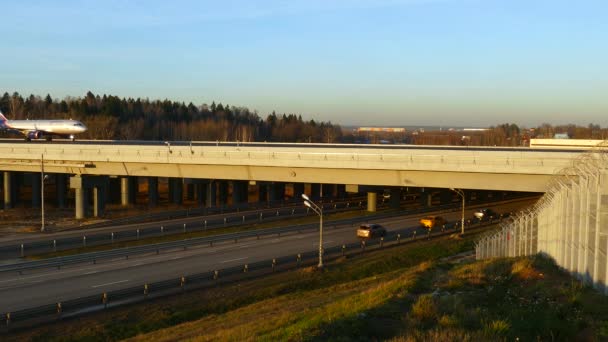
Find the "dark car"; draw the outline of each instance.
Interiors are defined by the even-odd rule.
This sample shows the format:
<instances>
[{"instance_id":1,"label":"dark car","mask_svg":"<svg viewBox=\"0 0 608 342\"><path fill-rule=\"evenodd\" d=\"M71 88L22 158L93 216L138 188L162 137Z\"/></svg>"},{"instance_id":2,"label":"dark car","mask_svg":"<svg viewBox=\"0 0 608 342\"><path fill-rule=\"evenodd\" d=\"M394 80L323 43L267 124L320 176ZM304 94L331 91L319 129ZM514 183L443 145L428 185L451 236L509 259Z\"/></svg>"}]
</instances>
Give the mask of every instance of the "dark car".
<instances>
[{"instance_id":1,"label":"dark car","mask_svg":"<svg viewBox=\"0 0 608 342\"><path fill-rule=\"evenodd\" d=\"M479 209L474 212L474 216L479 220L490 219L490 217L496 218L499 216L496 212L491 209L486 209Z\"/></svg>"},{"instance_id":2,"label":"dark car","mask_svg":"<svg viewBox=\"0 0 608 342\"><path fill-rule=\"evenodd\" d=\"M362 224L357 230L357 237L362 238L384 237L386 234L386 229L382 226L378 224Z\"/></svg>"}]
</instances>

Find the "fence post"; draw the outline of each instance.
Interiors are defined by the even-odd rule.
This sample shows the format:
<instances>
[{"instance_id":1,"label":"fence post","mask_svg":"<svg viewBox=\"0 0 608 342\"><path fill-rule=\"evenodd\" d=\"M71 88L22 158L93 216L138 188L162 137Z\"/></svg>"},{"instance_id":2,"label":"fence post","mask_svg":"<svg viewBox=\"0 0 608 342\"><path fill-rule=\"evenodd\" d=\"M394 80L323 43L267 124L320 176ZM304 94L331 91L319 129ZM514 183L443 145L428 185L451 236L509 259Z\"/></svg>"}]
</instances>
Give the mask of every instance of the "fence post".
<instances>
[{"instance_id":1,"label":"fence post","mask_svg":"<svg viewBox=\"0 0 608 342\"><path fill-rule=\"evenodd\" d=\"M56 240L53 240L53 251L56 252L57 251L56 246Z\"/></svg>"},{"instance_id":2,"label":"fence post","mask_svg":"<svg viewBox=\"0 0 608 342\"><path fill-rule=\"evenodd\" d=\"M86 247L86 236L83 236L83 247Z\"/></svg>"},{"instance_id":3,"label":"fence post","mask_svg":"<svg viewBox=\"0 0 608 342\"><path fill-rule=\"evenodd\" d=\"M214 272L213 278L214 280L218 280L219 276L219 272L220 271L216 270Z\"/></svg>"},{"instance_id":4,"label":"fence post","mask_svg":"<svg viewBox=\"0 0 608 342\"><path fill-rule=\"evenodd\" d=\"M397 243L399 244L400 243L400 239L401 237L400 233L398 234L397 235Z\"/></svg>"},{"instance_id":5,"label":"fence post","mask_svg":"<svg viewBox=\"0 0 608 342\"><path fill-rule=\"evenodd\" d=\"M225 216L224 221L224 226L226 226L227 219Z\"/></svg>"},{"instance_id":6,"label":"fence post","mask_svg":"<svg viewBox=\"0 0 608 342\"><path fill-rule=\"evenodd\" d=\"M346 247L343 243L342 248L342 256L345 256L345 253Z\"/></svg>"},{"instance_id":7,"label":"fence post","mask_svg":"<svg viewBox=\"0 0 608 342\"><path fill-rule=\"evenodd\" d=\"M297 266L299 267L301 264L301 254L298 254L297 257Z\"/></svg>"},{"instance_id":8,"label":"fence post","mask_svg":"<svg viewBox=\"0 0 608 342\"><path fill-rule=\"evenodd\" d=\"M61 302L58 302L56 306L56 310L58 315L60 316L62 313L62 306Z\"/></svg>"},{"instance_id":9,"label":"fence post","mask_svg":"<svg viewBox=\"0 0 608 342\"><path fill-rule=\"evenodd\" d=\"M183 291L184 288L186 283L186 279L183 275L180 279L180 286Z\"/></svg>"},{"instance_id":10,"label":"fence post","mask_svg":"<svg viewBox=\"0 0 608 342\"><path fill-rule=\"evenodd\" d=\"M6 312L5 320L6 318L6 322L7 328L10 324L11 320L11 314L9 311L7 314Z\"/></svg>"},{"instance_id":11,"label":"fence post","mask_svg":"<svg viewBox=\"0 0 608 342\"><path fill-rule=\"evenodd\" d=\"M136 231L136 239L139 240L140 235L140 231L138 228Z\"/></svg>"},{"instance_id":12,"label":"fence post","mask_svg":"<svg viewBox=\"0 0 608 342\"><path fill-rule=\"evenodd\" d=\"M111 235L111 242L113 245L114 241L114 232L112 232Z\"/></svg>"},{"instance_id":13,"label":"fence post","mask_svg":"<svg viewBox=\"0 0 608 342\"><path fill-rule=\"evenodd\" d=\"M245 215L243 215L242 218L242 222L244 225L245 221Z\"/></svg>"},{"instance_id":14,"label":"fence post","mask_svg":"<svg viewBox=\"0 0 608 342\"><path fill-rule=\"evenodd\" d=\"M413 232L412 239L415 240L416 238L417 231L415 229Z\"/></svg>"},{"instance_id":15,"label":"fence post","mask_svg":"<svg viewBox=\"0 0 608 342\"><path fill-rule=\"evenodd\" d=\"M365 240L361 240L361 247L364 251L366 247L366 243Z\"/></svg>"},{"instance_id":16,"label":"fence post","mask_svg":"<svg viewBox=\"0 0 608 342\"><path fill-rule=\"evenodd\" d=\"M144 297L146 297L147 299L149 291L149 286L150 285L146 284L144 286Z\"/></svg>"},{"instance_id":17,"label":"fence post","mask_svg":"<svg viewBox=\"0 0 608 342\"><path fill-rule=\"evenodd\" d=\"M431 233L432 229L433 228L429 228L427 232L427 240L431 239L430 238Z\"/></svg>"},{"instance_id":18,"label":"fence post","mask_svg":"<svg viewBox=\"0 0 608 342\"><path fill-rule=\"evenodd\" d=\"M104 306L104 309L107 308L108 297L106 292L105 291L102 295L102 302Z\"/></svg>"},{"instance_id":19,"label":"fence post","mask_svg":"<svg viewBox=\"0 0 608 342\"><path fill-rule=\"evenodd\" d=\"M380 240L380 246L382 249L384 241L384 237L381 237Z\"/></svg>"},{"instance_id":20,"label":"fence post","mask_svg":"<svg viewBox=\"0 0 608 342\"><path fill-rule=\"evenodd\" d=\"M272 270L274 273L276 265L276 260L274 257L272 260Z\"/></svg>"},{"instance_id":21,"label":"fence post","mask_svg":"<svg viewBox=\"0 0 608 342\"><path fill-rule=\"evenodd\" d=\"M24 257L24 244L21 244L21 249L20 247L21 251L21 257Z\"/></svg>"},{"instance_id":22,"label":"fence post","mask_svg":"<svg viewBox=\"0 0 608 342\"><path fill-rule=\"evenodd\" d=\"M247 273L248 271L248 264L245 264L243 270L244 273Z\"/></svg>"},{"instance_id":23,"label":"fence post","mask_svg":"<svg viewBox=\"0 0 608 342\"><path fill-rule=\"evenodd\" d=\"M261 211L259 215L259 219L261 222L263 218L263 214Z\"/></svg>"},{"instance_id":24,"label":"fence post","mask_svg":"<svg viewBox=\"0 0 608 342\"><path fill-rule=\"evenodd\" d=\"M164 226L161 226L160 228L161 236L164 235Z\"/></svg>"},{"instance_id":25,"label":"fence post","mask_svg":"<svg viewBox=\"0 0 608 342\"><path fill-rule=\"evenodd\" d=\"M205 220L204 223L204 230L208 229L207 228L207 220Z\"/></svg>"},{"instance_id":26,"label":"fence post","mask_svg":"<svg viewBox=\"0 0 608 342\"><path fill-rule=\"evenodd\" d=\"M183 233L186 233L187 229L186 231L186 223L184 223L183 226Z\"/></svg>"}]
</instances>

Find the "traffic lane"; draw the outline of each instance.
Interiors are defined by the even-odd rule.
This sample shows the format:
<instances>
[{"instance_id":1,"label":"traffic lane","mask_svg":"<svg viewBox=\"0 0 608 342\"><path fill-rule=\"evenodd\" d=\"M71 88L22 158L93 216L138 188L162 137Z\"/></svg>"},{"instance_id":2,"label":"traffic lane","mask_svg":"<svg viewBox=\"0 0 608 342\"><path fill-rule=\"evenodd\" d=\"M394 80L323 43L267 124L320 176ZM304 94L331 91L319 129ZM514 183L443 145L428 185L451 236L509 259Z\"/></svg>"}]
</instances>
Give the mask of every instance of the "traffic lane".
<instances>
[{"instance_id":1,"label":"traffic lane","mask_svg":"<svg viewBox=\"0 0 608 342\"><path fill-rule=\"evenodd\" d=\"M227 243L213 247L203 247L180 252L167 253L157 256L145 256L95 265L82 265L74 269L68 268L57 271L47 271L37 275L15 276L3 279L0 285L0 307L4 310L14 310L101 293L108 291L142 285L148 283L180 277L185 275L206 272L228 267L290 255L318 250L318 232L286 235L280 237L257 240L244 240L236 244ZM343 245L357 241L353 225L346 225L324 230L324 248ZM390 231L426 231L418 226L417 218L407 217L377 220Z\"/></svg>"},{"instance_id":2,"label":"traffic lane","mask_svg":"<svg viewBox=\"0 0 608 342\"><path fill-rule=\"evenodd\" d=\"M265 239L208 248L200 248L199 253L190 254L174 253L157 258L151 257L119 261L104 265L92 265L96 267L82 267L43 273L4 279L0 283L0 308L4 311L10 311L87 296L134 286L142 286L147 283L181 277L185 275L206 272L238 265L276 258L286 255L295 255L309 251L318 250L318 232L278 237L271 239ZM342 230L338 230L325 234L324 248L354 241L353 234L348 234L352 238L342 241Z\"/></svg>"}]
</instances>

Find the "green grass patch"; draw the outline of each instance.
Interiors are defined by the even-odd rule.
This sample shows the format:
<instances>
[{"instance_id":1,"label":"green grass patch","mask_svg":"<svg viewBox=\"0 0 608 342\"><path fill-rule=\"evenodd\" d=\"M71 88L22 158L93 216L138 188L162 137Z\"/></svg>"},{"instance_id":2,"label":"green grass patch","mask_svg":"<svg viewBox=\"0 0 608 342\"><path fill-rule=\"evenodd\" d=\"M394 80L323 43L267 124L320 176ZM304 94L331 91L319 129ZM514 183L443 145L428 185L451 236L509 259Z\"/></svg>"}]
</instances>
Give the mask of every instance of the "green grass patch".
<instances>
[{"instance_id":1,"label":"green grass patch","mask_svg":"<svg viewBox=\"0 0 608 342\"><path fill-rule=\"evenodd\" d=\"M310 341L342 340L441 341L560 340L608 340L608 298L594 290L575 281L566 273L559 270L552 261L539 256L488 260L458 264L444 257L471 249L473 236L462 239L441 239L401 245L330 262L322 272L313 267L273 275L263 278L148 302L141 305L114 309L68 321L51 324L29 332L7 335L8 340L73 341L113 341L125 339L140 341L171 341L175 340L222 341L251 340L268 341L287 340Z\"/></svg>"}]
</instances>

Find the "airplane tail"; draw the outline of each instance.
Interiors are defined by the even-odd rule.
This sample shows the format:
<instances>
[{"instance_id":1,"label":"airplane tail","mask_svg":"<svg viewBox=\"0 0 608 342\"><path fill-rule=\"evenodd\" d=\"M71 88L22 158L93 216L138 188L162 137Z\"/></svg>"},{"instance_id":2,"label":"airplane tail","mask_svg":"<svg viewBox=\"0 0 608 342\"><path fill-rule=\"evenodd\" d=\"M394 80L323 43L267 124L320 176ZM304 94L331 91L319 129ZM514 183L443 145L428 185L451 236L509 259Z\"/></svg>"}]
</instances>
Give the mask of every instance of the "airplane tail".
<instances>
[{"instance_id":1,"label":"airplane tail","mask_svg":"<svg viewBox=\"0 0 608 342\"><path fill-rule=\"evenodd\" d=\"M8 119L3 115L1 111L0 112L0 126L4 126L8 121Z\"/></svg>"}]
</instances>

